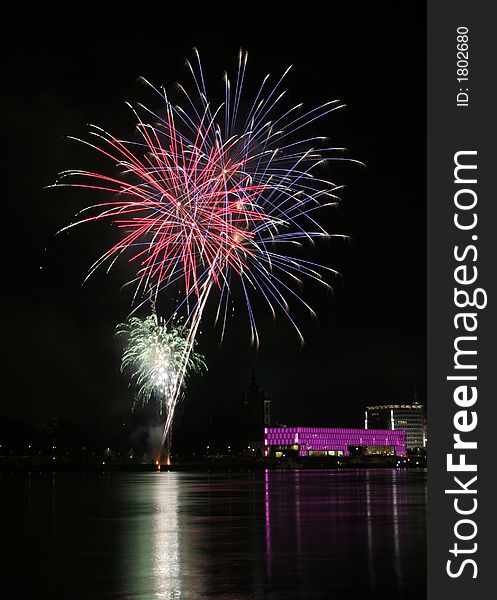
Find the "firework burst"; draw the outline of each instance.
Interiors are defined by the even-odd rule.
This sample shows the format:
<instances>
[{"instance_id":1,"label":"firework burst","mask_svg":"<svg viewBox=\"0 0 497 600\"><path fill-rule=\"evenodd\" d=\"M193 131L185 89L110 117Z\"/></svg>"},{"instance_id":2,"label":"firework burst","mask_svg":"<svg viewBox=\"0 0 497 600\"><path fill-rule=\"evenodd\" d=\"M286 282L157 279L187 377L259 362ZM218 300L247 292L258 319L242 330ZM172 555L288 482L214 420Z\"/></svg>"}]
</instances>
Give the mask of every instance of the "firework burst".
<instances>
[{"instance_id":1,"label":"firework burst","mask_svg":"<svg viewBox=\"0 0 497 600\"><path fill-rule=\"evenodd\" d=\"M121 363L121 372L129 372L136 391L134 406L147 404L153 397L158 398L164 420L164 429L158 456L159 462L165 445L169 455L171 440L171 430L176 407L185 388L187 380L191 375L204 373L207 368L203 357L194 350L195 340L191 340L187 333L186 337L182 326L173 322L168 324L155 313L145 318L131 317L125 322L117 325L116 334L124 337L126 341Z\"/></svg>"},{"instance_id":2,"label":"firework burst","mask_svg":"<svg viewBox=\"0 0 497 600\"><path fill-rule=\"evenodd\" d=\"M164 108L159 115L140 105L132 109L136 115L138 138L133 141L120 140L97 126L90 126L93 142L80 140L113 163L114 175L78 170L63 172L56 185L79 187L111 193L112 199L87 207L69 228L84 223L105 219L115 224L123 232L119 242L108 249L91 267L89 275L105 263L109 269L119 257L126 256L136 275L127 283L135 285L135 299L153 293L153 297L172 284L177 284L184 295L175 311L185 309L187 319L194 321L203 296L215 288L219 290L216 320L221 320L223 336L233 281L240 280L249 317L253 343L258 343L259 337L251 304L251 295L258 292L265 300L274 316L279 309L287 316L302 339L298 326L290 314L289 300L296 300L314 313L298 291L302 278L309 278L329 287L323 275L334 270L291 255L289 250L305 241L330 236L314 217L317 209L336 204L339 187L320 176L320 165L331 160L344 160L340 148L324 147L326 139L319 137L299 137L300 132L316 120L342 107L337 100L306 111L300 104L281 110L285 93L282 86L289 69L273 84L265 76L248 109L241 109L247 54L240 51L237 72L233 82L224 75L224 102L216 107L209 102L199 55L195 50L195 63L186 62L195 83L193 94L178 86L184 100L184 107L173 104L164 90L149 85L162 97Z\"/></svg>"},{"instance_id":3,"label":"firework burst","mask_svg":"<svg viewBox=\"0 0 497 600\"><path fill-rule=\"evenodd\" d=\"M126 341L121 363L121 371L130 373L131 379L136 389L134 406L147 404L154 395L160 400L161 413L168 414L172 408L178 387L184 386L188 377L195 373L200 374L208 369L202 356L189 347L188 342L181 325L175 324L166 325L163 319L154 314L143 319L136 317L132 317L117 326L116 334L124 337Z\"/></svg>"}]
</instances>

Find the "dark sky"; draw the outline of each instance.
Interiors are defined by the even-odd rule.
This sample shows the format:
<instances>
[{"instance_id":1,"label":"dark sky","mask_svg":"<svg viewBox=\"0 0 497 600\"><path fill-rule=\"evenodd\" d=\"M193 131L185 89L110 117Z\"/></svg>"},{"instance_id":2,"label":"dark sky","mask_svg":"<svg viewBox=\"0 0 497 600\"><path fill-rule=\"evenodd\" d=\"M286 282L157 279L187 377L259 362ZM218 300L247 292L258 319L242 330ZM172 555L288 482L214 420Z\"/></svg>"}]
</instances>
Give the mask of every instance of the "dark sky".
<instances>
[{"instance_id":1,"label":"dark sky","mask_svg":"<svg viewBox=\"0 0 497 600\"><path fill-rule=\"evenodd\" d=\"M366 403L412 400L415 387L421 402L425 397L425 7L418 3L322 3L323 11L313 3L279 11L254 4L234 4L232 14L184 3L137 4L132 12L85 3L59 12L44 5L8 16L5 25L10 34L2 53L8 58L3 84L3 144L11 160L3 165L4 283L4 387L0 412L36 419L50 414L84 420L94 415L96 420L129 408L133 396L119 372L119 347L113 335L115 325L129 313L129 297L119 289L129 275L125 263L108 276L102 271L81 287L87 269L103 249L110 233L104 228L89 226L55 238L55 232L71 221L76 210L96 199L90 194L45 189L63 169L88 167L95 158L65 136L83 136L88 122L96 123L125 137L135 122L124 100L139 100L152 105L158 100L136 81L140 75L166 87L189 78L182 61L198 46L213 94L222 93L222 71L234 65L239 46L249 51L249 77L258 80L268 72L276 74L295 64L286 84L293 103L302 101L308 106L339 97L348 107L320 122L318 133L349 149L349 155L366 163L367 169L351 166L332 172L331 178L347 185L340 209L324 218L332 230L351 235L352 244L321 244L315 257L343 273L334 298L309 285L303 292L319 314L317 324L299 315L307 341L303 350L281 314L275 324L265 310L260 312L261 347L257 353L250 345L248 326L241 304L221 348L210 324L205 322L199 348L206 355L210 373L192 384L185 406L185 416L197 424L237 403L255 365L259 382L271 395L276 418L288 424L360 425Z\"/></svg>"}]
</instances>

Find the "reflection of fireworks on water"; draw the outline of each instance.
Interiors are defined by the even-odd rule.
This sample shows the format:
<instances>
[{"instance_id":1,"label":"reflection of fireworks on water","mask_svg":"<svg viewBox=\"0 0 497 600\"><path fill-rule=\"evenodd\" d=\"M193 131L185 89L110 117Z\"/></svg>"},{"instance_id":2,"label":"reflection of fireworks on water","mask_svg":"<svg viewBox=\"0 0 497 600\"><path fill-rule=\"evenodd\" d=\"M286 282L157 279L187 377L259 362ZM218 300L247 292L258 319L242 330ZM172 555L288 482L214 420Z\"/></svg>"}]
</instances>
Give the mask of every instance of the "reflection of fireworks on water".
<instances>
[{"instance_id":1,"label":"reflection of fireworks on water","mask_svg":"<svg viewBox=\"0 0 497 600\"><path fill-rule=\"evenodd\" d=\"M338 100L304 111L301 104L285 107L285 92L282 88L288 70L271 85L269 75L265 77L247 109L242 98L248 56L240 51L236 75L232 82L225 74L224 102L216 107L208 99L200 58L195 50L195 64L187 63L193 77L194 93L190 94L181 86L177 86L184 99L183 107L173 104L163 89L155 89L165 105L158 115L140 104L135 110L138 138L133 141L124 141L93 125L90 132L94 142L82 141L111 162L116 171L109 175L82 170L73 170L63 173L56 185L86 188L112 193L112 198L86 208L69 228L82 223L108 219L123 231L120 241L106 251L91 267L89 274L105 263L109 270L118 258L126 256L135 269L135 275L128 283L135 286L135 299L141 296L156 298L159 292L174 284L183 293L174 311L185 314L186 366L208 299L216 292L218 298L216 320L221 323L223 336L234 280L240 281L248 314L252 341L257 344L259 337L251 302L252 293L257 293L265 300L274 316L279 309L285 314L303 341L299 328L290 312L290 300L302 304L313 314L313 310L300 295L302 279L307 278L329 287L323 276L329 268L289 254L289 250L298 250L306 240L330 237L315 217L317 209L337 204L337 186L320 175L320 166L330 161L343 160L342 148L327 148L325 138L308 135L301 136L301 131L323 116L340 108ZM166 424L167 433L179 394L179 386L170 403ZM181 368L179 381L186 372ZM160 381L164 374L156 373Z\"/></svg>"}]
</instances>

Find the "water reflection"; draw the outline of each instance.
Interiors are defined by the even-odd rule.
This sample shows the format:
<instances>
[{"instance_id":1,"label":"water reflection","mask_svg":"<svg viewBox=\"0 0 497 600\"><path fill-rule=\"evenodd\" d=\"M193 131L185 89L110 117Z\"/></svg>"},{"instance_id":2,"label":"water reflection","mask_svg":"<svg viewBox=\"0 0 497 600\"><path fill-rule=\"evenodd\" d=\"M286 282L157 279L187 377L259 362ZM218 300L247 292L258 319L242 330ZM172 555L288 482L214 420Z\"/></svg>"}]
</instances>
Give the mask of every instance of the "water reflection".
<instances>
[{"instance_id":1,"label":"water reflection","mask_svg":"<svg viewBox=\"0 0 497 600\"><path fill-rule=\"evenodd\" d=\"M399 583L402 579L402 567L399 528L399 489L398 481L399 475L405 475L405 471L392 470L390 473L390 478L391 492L392 496L391 500L392 512L392 525L394 544L394 565L397 587L400 587ZM405 486L400 485L401 494L404 489L405 491ZM405 505L405 498L401 504Z\"/></svg>"},{"instance_id":2,"label":"water reflection","mask_svg":"<svg viewBox=\"0 0 497 600\"><path fill-rule=\"evenodd\" d=\"M267 469L265 472L265 535L266 567L266 573L269 580L272 576L271 563L271 526L270 515L269 492L269 472Z\"/></svg>"},{"instance_id":3,"label":"water reflection","mask_svg":"<svg viewBox=\"0 0 497 600\"><path fill-rule=\"evenodd\" d=\"M125 494L126 515L125 522L134 524L126 533L123 574L134 597L168 599L209 597L223 599L266 598L270 599L325 598L345 590L368 594L372 598L393 594L398 598L409 598L424 592L425 569L424 564L424 473L412 474L400 470L322 471L266 471L262 474L200 474L164 473L145 476L134 492Z\"/></svg>"},{"instance_id":4,"label":"water reflection","mask_svg":"<svg viewBox=\"0 0 497 600\"><path fill-rule=\"evenodd\" d=\"M153 552L154 556L154 572L156 597L161 599L181 597L180 558L179 527L178 480L169 473L165 477L161 477L154 486L154 501L155 507L153 520L154 538Z\"/></svg>"},{"instance_id":5,"label":"water reflection","mask_svg":"<svg viewBox=\"0 0 497 600\"><path fill-rule=\"evenodd\" d=\"M380 469L353 471L266 471L265 479L266 542L268 589L277 589L285 597L328 598L332 592L351 591L367 594L371 597L411 598L425 594L425 520L424 473Z\"/></svg>"},{"instance_id":6,"label":"water reflection","mask_svg":"<svg viewBox=\"0 0 497 600\"><path fill-rule=\"evenodd\" d=\"M376 578L374 569L373 558L374 553L373 536L372 523L373 517L371 499L372 490L371 477L368 471L365 478L366 498L366 518L367 540L368 566L368 574L370 582L371 591L376 591Z\"/></svg>"},{"instance_id":7,"label":"water reflection","mask_svg":"<svg viewBox=\"0 0 497 600\"><path fill-rule=\"evenodd\" d=\"M24 581L23 566L28 563L34 588L25 596L56 599L195 600L206 598L214 600L318 600L361 597L403 600L425 597L426 557L426 474L422 471L379 470L273 471L250 473L168 473L48 474L0 476L0 505L9 518L2 523L2 539L10 550L4 562L5 586Z\"/></svg>"},{"instance_id":8,"label":"water reflection","mask_svg":"<svg viewBox=\"0 0 497 600\"><path fill-rule=\"evenodd\" d=\"M178 477L173 473L156 473L144 478L139 475L140 484L125 493L122 498L123 504L121 511L123 515L123 535L121 547L122 559L121 567L123 580L127 583L126 587L133 598L155 598L163 600L182 598L181 587L182 578L181 559L185 549L180 541L180 531L179 520L180 510Z\"/></svg>"}]
</instances>

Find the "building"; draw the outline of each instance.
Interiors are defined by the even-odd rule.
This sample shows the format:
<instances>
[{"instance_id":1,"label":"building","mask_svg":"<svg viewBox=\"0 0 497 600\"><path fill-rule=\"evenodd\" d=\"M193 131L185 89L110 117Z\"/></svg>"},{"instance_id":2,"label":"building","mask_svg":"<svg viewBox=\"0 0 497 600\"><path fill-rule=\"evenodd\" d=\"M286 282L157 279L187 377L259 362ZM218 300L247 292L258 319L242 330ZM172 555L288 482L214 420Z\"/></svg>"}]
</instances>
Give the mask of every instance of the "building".
<instances>
[{"instance_id":1,"label":"building","mask_svg":"<svg viewBox=\"0 0 497 600\"><path fill-rule=\"evenodd\" d=\"M255 372L253 372L250 384L247 388L243 390L241 399L242 401L242 426L244 431L255 434L261 432L262 428L270 426L271 422L271 402L266 391L260 388L256 380Z\"/></svg>"},{"instance_id":2,"label":"building","mask_svg":"<svg viewBox=\"0 0 497 600\"><path fill-rule=\"evenodd\" d=\"M406 456L406 436L404 430L376 429L322 428L296 427L266 427L264 431L265 435L265 455L271 454L280 457L292 452L302 456L336 456L369 455L376 454Z\"/></svg>"},{"instance_id":3,"label":"building","mask_svg":"<svg viewBox=\"0 0 497 600\"><path fill-rule=\"evenodd\" d=\"M409 404L394 404L371 406L367 407L365 413L365 429L380 428L395 430L404 430L406 433L406 442L408 450L418 450L426 447L426 423L424 406L416 402Z\"/></svg>"},{"instance_id":4,"label":"building","mask_svg":"<svg viewBox=\"0 0 497 600\"><path fill-rule=\"evenodd\" d=\"M250 383L242 392L240 410L241 421L238 430L236 445L240 445L240 450L247 451L251 454L259 456L263 454L263 434L264 428L271 425L271 401L266 391L259 386L256 380L255 373L253 371Z\"/></svg>"}]
</instances>

